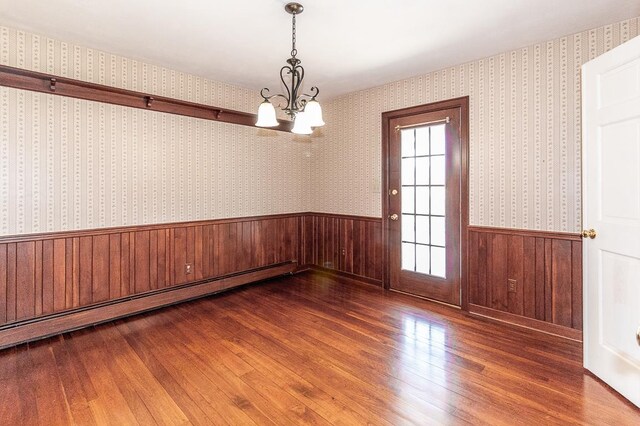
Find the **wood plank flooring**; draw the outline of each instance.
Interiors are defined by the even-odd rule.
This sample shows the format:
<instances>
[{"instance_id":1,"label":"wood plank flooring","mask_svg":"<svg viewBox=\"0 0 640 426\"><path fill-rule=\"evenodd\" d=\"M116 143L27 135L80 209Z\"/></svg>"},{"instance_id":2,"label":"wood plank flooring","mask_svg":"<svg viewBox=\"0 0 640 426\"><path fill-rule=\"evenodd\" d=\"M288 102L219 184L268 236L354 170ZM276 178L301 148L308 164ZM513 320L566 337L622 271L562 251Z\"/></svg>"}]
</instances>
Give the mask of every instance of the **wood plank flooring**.
<instances>
[{"instance_id":1,"label":"wood plank flooring","mask_svg":"<svg viewBox=\"0 0 640 426\"><path fill-rule=\"evenodd\" d=\"M640 424L640 411L582 370L580 345L568 341L473 318L446 307L366 285L310 273L303 273L75 332L0 352L0 425L111 424L118 425L179 424L223 425L228 424L364 424L387 425L412 424L485 424L489 425L540 424Z\"/></svg>"}]
</instances>

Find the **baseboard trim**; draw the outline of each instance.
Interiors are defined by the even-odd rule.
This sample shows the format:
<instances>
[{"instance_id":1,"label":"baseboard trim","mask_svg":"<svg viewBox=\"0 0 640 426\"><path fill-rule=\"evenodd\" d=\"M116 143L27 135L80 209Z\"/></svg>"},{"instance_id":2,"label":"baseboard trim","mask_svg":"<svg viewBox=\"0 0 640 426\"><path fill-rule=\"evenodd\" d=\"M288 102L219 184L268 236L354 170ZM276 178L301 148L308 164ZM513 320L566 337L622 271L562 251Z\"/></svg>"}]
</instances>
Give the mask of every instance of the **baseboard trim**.
<instances>
[{"instance_id":1,"label":"baseboard trim","mask_svg":"<svg viewBox=\"0 0 640 426\"><path fill-rule=\"evenodd\" d=\"M462 310L472 316L499 322L513 326L560 337L569 340L582 343L582 331L554 324L488 308L480 305L470 304L468 311ZM344 278L354 281L361 284L374 285L382 288L382 281L356 275L315 265L304 264L299 266L295 273L300 273L309 271L326 276ZM460 307L413 295L408 293L395 290L388 290L403 294L432 302L460 311Z\"/></svg>"},{"instance_id":2,"label":"baseboard trim","mask_svg":"<svg viewBox=\"0 0 640 426\"><path fill-rule=\"evenodd\" d=\"M469 304L469 315L486 318L519 327L534 330L540 332L557 336L574 341L583 342L582 331L539 320L533 319L510 313L504 312L478 305L473 304Z\"/></svg>"},{"instance_id":3,"label":"baseboard trim","mask_svg":"<svg viewBox=\"0 0 640 426\"><path fill-rule=\"evenodd\" d=\"M469 304L469 310L467 311L471 316L480 317L518 327L556 336L578 342L582 342L582 331L542 321L473 304ZM382 281L360 276L345 272L310 264L305 264L298 267L295 273L300 273L308 271L328 276L344 278L361 283L382 287ZM460 310L459 306L451 305L435 301L427 298L422 299L438 303L448 307ZM395 290L389 290L415 297L417 296L404 292L399 292Z\"/></svg>"},{"instance_id":4,"label":"baseboard trim","mask_svg":"<svg viewBox=\"0 0 640 426\"><path fill-rule=\"evenodd\" d=\"M364 283L382 287L382 281L346 272L320 266L316 265L303 265L297 272L309 271L310 270L317 273L326 275L331 276L345 278L357 281L361 283Z\"/></svg>"},{"instance_id":5,"label":"baseboard trim","mask_svg":"<svg viewBox=\"0 0 640 426\"><path fill-rule=\"evenodd\" d=\"M0 331L0 349L48 337L125 317L207 296L240 286L283 275L293 273L297 270L297 262L285 262L243 272L224 276L202 282L196 282L171 288L167 288L122 299L116 300L100 305L95 305L19 323L13 323L4 327Z\"/></svg>"}]
</instances>

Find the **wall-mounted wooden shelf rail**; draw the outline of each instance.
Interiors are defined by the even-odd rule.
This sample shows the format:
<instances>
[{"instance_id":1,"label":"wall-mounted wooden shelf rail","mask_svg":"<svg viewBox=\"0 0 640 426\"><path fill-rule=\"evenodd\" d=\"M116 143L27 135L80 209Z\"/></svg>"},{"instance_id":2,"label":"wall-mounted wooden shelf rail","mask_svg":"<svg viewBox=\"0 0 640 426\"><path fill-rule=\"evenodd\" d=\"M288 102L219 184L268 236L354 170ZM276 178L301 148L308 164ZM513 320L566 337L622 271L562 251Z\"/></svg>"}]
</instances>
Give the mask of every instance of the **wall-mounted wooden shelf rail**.
<instances>
[{"instance_id":1,"label":"wall-mounted wooden shelf rail","mask_svg":"<svg viewBox=\"0 0 640 426\"><path fill-rule=\"evenodd\" d=\"M75 98L173 114L247 126L255 127L256 115L244 112L169 98L87 82L6 66L0 64L0 85L8 87ZM291 122L283 120L278 120L280 125L271 129L281 131L291 131Z\"/></svg>"}]
</instances>

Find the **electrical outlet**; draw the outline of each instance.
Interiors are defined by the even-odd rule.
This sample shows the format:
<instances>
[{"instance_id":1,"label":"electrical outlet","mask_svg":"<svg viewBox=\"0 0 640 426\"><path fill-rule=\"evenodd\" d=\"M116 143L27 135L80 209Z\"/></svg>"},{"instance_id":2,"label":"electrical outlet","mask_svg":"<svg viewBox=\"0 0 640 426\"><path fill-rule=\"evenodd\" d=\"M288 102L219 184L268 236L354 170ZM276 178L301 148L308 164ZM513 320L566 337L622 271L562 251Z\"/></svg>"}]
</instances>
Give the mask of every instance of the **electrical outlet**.
<instances>
[{"instance_id":1,"label":"electrical outlet","mask_svg":"<svg viewBox=\"0 0 640 426\"><path fill-rule=\"evenodd\" d=\"M185 267L185 274L191 274L192 272L192 264L186 264Z\"/></svg>"},{"instance_id":2,"label":"electrical outlet","mask_svg":"<svg viewBox=\"0 0 640 426\"><path fill-rule=\"evenodd\" d=\"M517 281L514 279L508 279L508 292L516 292L517 285Z\"/></svg>"},{"instance_id":3,"label":"electrical outlet","mask_svg":"<svg viewBox=\"0 0 640 426\"><path fill-rule=\"evenodd\" d=\"M341 254L342 256L346 256L346 249L344 248L341 249Z\"/></svg>"}]
</instances>

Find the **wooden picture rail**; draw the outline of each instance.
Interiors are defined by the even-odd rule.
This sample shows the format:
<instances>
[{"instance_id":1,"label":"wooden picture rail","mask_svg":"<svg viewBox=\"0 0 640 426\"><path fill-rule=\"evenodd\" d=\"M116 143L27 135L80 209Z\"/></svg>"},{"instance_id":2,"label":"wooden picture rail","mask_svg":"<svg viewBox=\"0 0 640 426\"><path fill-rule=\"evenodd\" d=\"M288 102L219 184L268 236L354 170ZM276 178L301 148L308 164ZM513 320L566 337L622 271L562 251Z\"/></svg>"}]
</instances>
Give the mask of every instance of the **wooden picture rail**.
<instances>
[{"instance_id":1,"label":"wooden picture rail","mask_svg":"<svg viewBox=\"0 0 640 426\"><path fill-rule=\"evenodd\" d=\"M41 73L8 66L0 65L0 86L32 91L124 106L221 122L255 127L257 116L249 113L185 101L128 90ZM279 126L270 129L288 132L291 128L291 122L284 120L279 120Z\"/></svg>"}]
</instances>

